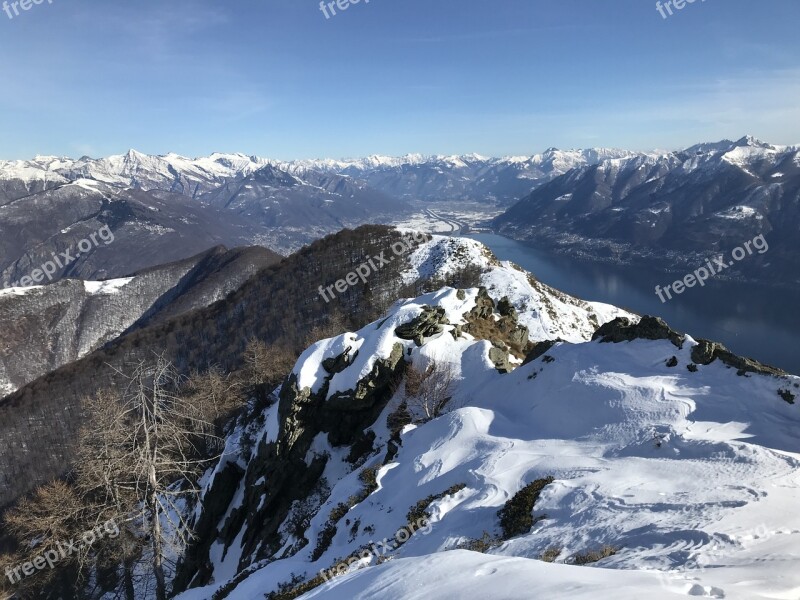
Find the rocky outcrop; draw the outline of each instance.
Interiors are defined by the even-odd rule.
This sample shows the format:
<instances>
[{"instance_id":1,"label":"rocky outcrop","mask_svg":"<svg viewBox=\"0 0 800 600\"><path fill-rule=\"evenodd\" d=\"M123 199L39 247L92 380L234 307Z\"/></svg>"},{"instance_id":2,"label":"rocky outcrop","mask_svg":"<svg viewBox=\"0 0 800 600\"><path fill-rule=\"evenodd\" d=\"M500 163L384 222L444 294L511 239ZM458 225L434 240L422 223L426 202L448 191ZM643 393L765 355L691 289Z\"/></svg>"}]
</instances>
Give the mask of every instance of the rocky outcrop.
<instances>
[{"instance_id":1,"label":"rocky outcrop","mask_svg":"<svg viewBox=\"0 0 800 600\"><path fill-rule=\"evenodd\" d=\"M730 367L737 369L738 375L744 375L747 373L757 373L766 375L781 376L788 374L780 369L763 364L753 359L738 356L729 351L725 346L719 343L706 340L700 339L697 346L692 349L691 355L693 362L702 365L707 365L718 359L722 362Z\"/></svg>"},{"instance_id":2,"label":"rocky outcrop","mask_svg":"<svg viewBox=\"0 0 800 600\"><path fill-rule=\"evenodd\" d=\"M444 325L450 325L444 309L440 307L432 308L434 307L425 306L422 313L411 321L397 327L394 334L401 339L408 340L413 340L417 346L421 346L425 340L441 333L444 331Z\"/></svg>"},{"instance_id":3,"label":"rocky outcrop","mask_svg":"<svg viewBox=\"0 0 800 600\"><path fill-rule=\"evenodd\" d=\"M468 322L463 327L463 331L468 333L477 339L483 339L492 343L492 347L489 353L489 358L500 372L507 373L514 369L515 365L511 360L511 356L523 361L530 347L528 328L518 323L518 313L511 303L508 297L504 297L497 303L490 297L486 288L480 287L476 297L475 306L463 318Z\"/></svg>"},{"instance_id":4,"label":"rocky outcrop","mask_svg":"<svg viewBox=\"0 0 800 600\"><path fill-rule=\"evenodd\" d=\"M602 343L618 343L637 339L656 340L668 340L679 349L683 347L685 336L673 330L660 318L647 315L642 317L636 324L626 317L620 317L598 328L591 340L598 340Z\"/></svg>"},{"instance_id":5,"label":"rocky outcrop","mask_svg":"<svg viewBox=\"0 0 800 600\"><path fill-rule=\"evenodd\" d=\"M616 343L638 339L656 340L663 339L668 340L680 350L683 346L686 339L684 335L672 330L660 317L644 316L639 322L634 324L628 318L620 317L598 328L592 339L598 340L602 343ZM687 365L687 369L691 372L697 372L697 365L707 365L718 359L729 367L737 369L739 375L750 373L778 376L786 376L786 372L780 369L763 364L755 360L738 356L729 351L723 344L702 339L691 349L692 364ZM677 357L673 357L666 362L668 367L675 367L678 363Z\"/></svg>"},{"instance_id":6,"label":"rocky outcrop","mask_svg":"<svg viewBox=\"0 0 800 600\"><path fill-rule=\"evenodd\" d=\"M349 350L323 363L328 376L318 391L299 387L297 377L292 374L281 388L277 409L280 426L277 441L257 440L250 454L245 450L240 463L247 464L246 470L238 473L229 469L217 475L208 494L203 499L203 510L195 527L204 532L203 543L191 548L179 569L176 584L177 591L206 584L214 577L209 567L211 542L220 540L229 548L244 530L241 540L243 558L238 570L246 569L253 561L271 557L286 544L285 532L280 531L295 502L302 502L315 493L326 494L321 477L328 459L323 454L306 461L312 443L320 433L326 434L330 444L335 447L351 446L351 456L362 456L371 446L363 431L372 425L385 407L395 389L395 384L404 367L403 346L397 342L388 357L377 360L369 375L359 380L354 389L328 397L330 378L350 366L354 357ZM223 521L225 501L235 489L241 489L244 495L242 503ZM313 540L302 540L286 551L289 556ZM222 478L225 484L217 485L217 478ZM208 495L222 497L222 502Z\"/></svg>"},{"instance_id":7,"label":"rocky outcrop","mask_svg":"<svg viewBox=\"0 0 800 600\"><path fill-rule=\"evenodd\" d=\"M532 348L528 353L525 358L523 365L530 363L547 353L552 347L559 343L563 342L563 340L558 339L556 340L548 340L535 343Z\"/></svg>"},{"instance_id":8,"label":"rocky outcrop","mask_svg":"<svg viewBox=\"0 0 800 600\"><path fill-rule=\"evenodd\" d=\"M499 372L504 374L511 372L514 368L510 361L508 350L495 346L493 346L489 351L488 356L491 361Z\"/></svg>"}]
</instances>

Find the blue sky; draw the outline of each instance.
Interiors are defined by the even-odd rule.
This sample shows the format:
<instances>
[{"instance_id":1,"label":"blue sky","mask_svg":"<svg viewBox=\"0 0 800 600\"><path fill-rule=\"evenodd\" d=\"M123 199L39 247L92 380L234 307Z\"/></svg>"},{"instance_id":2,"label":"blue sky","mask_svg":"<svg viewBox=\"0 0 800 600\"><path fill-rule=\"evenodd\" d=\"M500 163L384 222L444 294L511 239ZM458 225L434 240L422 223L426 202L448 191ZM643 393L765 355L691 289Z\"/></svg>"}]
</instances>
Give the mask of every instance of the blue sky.
<instances>
[{"instance_id":1,"label":"blue sky","mask_svg":"<svg viewBox=\"0 0 800 600\"><path fill-rule=\"evenodd\" d=\"M531 154L552 147L614 146L635 149L672 149L698 142L751 134L776 144L800 143L800 3L795 0L698 0L664 20L651 0L369 0L326 19L317 0L143 0L130 1L46 0L11 19L0 13L0 158L27 158L37 154L101 156L133 149L156 154L172 151L191 156L236 151L283 159L376 154L432 153Z\"/></svg>"}]
</instances>

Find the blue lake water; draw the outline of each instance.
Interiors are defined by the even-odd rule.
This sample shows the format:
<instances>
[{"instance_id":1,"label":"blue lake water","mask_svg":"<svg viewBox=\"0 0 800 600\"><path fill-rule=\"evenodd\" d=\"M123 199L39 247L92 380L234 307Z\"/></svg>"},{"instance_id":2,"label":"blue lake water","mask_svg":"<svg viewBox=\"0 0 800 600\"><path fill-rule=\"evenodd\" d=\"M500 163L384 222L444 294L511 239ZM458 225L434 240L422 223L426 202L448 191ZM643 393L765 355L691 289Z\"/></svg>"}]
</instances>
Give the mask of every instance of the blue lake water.
<instances>
[{"instance_id":1,"label":"blue lake water","mask_svg":"<svg viewBox=\"0 0 800 600\"><path fill-rule=\"evenodd\" d=\"M546 252L501 236L490 234L476 234L468 236L480 241L490 248L499 259L512 261L534 274L542 282L580 298L612 304L640 313L661 316L674 329L688 333L695 338L704 338L720 342L737 354L750 357L800 375L800 291L781 290L752 284L709 280L705 287L692 287L665 303L661 302L654 291L656 285L666 286L680 277L676 274L669 274L640 267L630 267L588 262Z\"/></svg>"}]
</instances>

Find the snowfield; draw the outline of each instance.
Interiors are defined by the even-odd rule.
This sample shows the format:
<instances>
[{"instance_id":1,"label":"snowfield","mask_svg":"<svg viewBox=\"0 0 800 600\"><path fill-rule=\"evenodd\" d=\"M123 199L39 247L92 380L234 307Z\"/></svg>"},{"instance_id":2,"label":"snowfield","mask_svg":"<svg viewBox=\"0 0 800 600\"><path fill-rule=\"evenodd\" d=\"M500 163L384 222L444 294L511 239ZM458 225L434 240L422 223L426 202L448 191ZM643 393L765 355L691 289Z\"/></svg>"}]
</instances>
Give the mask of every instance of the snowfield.
<instances>
[{"instance_id":1,"label":"snowfield","mask_svg":"<svg viewBox=\"0 0 800 600\"><path fill-rule=\"evenodd\" d=\"M324 472L332 490L304 535L311 542L293 555L262 562L224 598L256 600L297 576L310 579L360 548L393 536L407 524L407 513L419 500L462 484L463 488L431 503L429 528L415 533L408 542L386 554L364 558L350 573L334 578L300 597L332 600L547 599L800 598L800 407L782 399L779 390L800 393L800 377L741 374L717 360L692 372L691 349L698 343L686 336L682 349L665 339L609 343L589 340L597 326L625 313L613 307L580 301L543 286L510 264L493 261L476 241L456 240L456 247L489 268L482 281L495 301L508 295L534 340L564 339L544 354L504 375L489 360L490 341L451 335L452 325L420 346L397 337L394 329L422 313L424 305L443 307L451 324L462 323L462 315L476 305L477 289L461 294L450 288L396 304L384 320L314 345L301 356L294 370L300 385L316 391L328 382L328 396L350 389L399 343L414 366L447 363L458 379L447 413L433 420L403 429L401 447L389 464L382 464L391 434L385 422L404 394L402 386L373 426L375 452L356 470L346 459L348 448L332 448L324 435L316 440L312 453L331 455ZM528 532L499 543L485 553L461 549L466 542L500 534L497 512L526 484L551 476L555 480L544 488L532 512L539 519ZM357 492L362 467L378 467L378 489L350 509L326 551L312 561L316 541L333 508ZM215 584L180 594L181 600L207 600L232 577L241 549L213 548ZM415 255L415 272L442 268L453 255L442 247L452 242L436 238ZM587 566L572 564L571 556L611 545L617 553ZM322 360L341 355L348 347L356 359L334 376L322 369ZM278 436L277 404L267 411L259 436L273 440ZM548 550L555 562L539 560ZM287 534L286 548L296 541ZM666 366L673 356L679 364ZM244 465L250 457L236 457Z\"/></svg>"}]
</instances>

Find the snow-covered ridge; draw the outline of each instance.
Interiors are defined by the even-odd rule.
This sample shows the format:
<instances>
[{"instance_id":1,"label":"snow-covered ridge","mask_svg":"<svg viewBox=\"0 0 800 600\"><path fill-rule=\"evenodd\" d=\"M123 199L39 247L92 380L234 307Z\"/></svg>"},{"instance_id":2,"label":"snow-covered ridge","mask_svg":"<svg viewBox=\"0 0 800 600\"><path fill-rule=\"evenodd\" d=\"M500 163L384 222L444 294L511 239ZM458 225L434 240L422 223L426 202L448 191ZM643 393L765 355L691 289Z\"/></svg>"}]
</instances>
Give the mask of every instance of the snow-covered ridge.
<instances>
[{"instance_id":1,"label":"snow-covered ridge","mask_svg":"<svg viewBox=\"0 0 800 600\"><path fill-rule=\"evenodd\" d=\"M361 172L426 164L458 169L481 163L487 166L524 164L530 166L549 164L563 170L609 158L633 157L639 153L616 149L594 148L592 149L563 151L550 149L543 153L530 156L492 158L476 154L458 155L433 155L411 154L397 157L376 155L351 159L311 159L287 161L247 155L240 153L214 153L205 157L190 158L173 153L162 155L147 155L132 149L125 154L96 159L85 157L74 159L67 157L37 156L29 160L0 160L0 179L10 180L67 182L78 175L108 183L129 185L132 175L145 171L169 179L174 178L176 173L198 178L225 178L248 175L265 166L270 165L292 172L298 169L311 169L324 172Z\"/></svg>"},{"instance_id":2,"label":"snow-covered ridge","mask_svg":"<svg viewBox=\"0 0 800 600\"><path fill-rule=\"evenodd\" d=\"M358 467L347 460L350 448L331 445L324 433L316 437L306 460L328 456L323 475L331 488L302 535L309 543L301 545L284 523L281 551L259 563L224 596L236 600L256 600L297 576L306 581L377 540L393 537L406 523L406 514L421 499L452 488L458 491L433 501L428 508L430 526L381 558L368 552L351 571L305 594L301 598L409 600L483 597L489 600L543 598L790 598L800 586L800 517L794 508L800 500L800 409L786 399L800 394L800 377L738 372L720 360L697 365L697 341L666 331L663 336L615 343L592 339L589 313L601 324L626 314L614 307L585 303L551 290L508 263L499 263L472 240L435 238L414 253L412 274L451 269L465 256L488 268L481 281L492 298L508 297L535 340L569 339L504 375L491 358L493 343L464 332L464 316L475 308L481 291L445 288L413 299L399 300L381 321L312 345L299 359L293 371L302 402L325 390L324 401L354 388L401 347L403 358L421 371L434 362L451 370L456 381L451 402L442 417L403 428L397 453L386 454L393 435L386 421L407 395L402 384L371 427L374 449ZM524 534L493 544L486 553L458 550L469 541L499 535L497 511L527 483L552 476L555 480L544 489L532 512L543 517ZM213 584L180 594L181 600L205 600L237 574L242 555L241 540L253 534L242 529L229 547L219 540L212 549ZM377 489L348 509L327 546L314 554L333 509L354 496L362 468L376 468ZM419 344L398 336L398 327L433 309L441 310L446 324ZM253 446L279 441L286 398L265 410ZM571 556L610 545L617 553L591 566L571 565ZM223 520L244 506L245 476ZM254 459L246 450L235 459L245 469ZM344 355L349 358L332 372L323 366ZM546 551L555 558L553 564L539 560Z\"/></svg>"},{"instance_id":3,"label":"snow-covered ridge","mask_svg":"<svg viewBox=\"0 0 800 600\"><path fill-rule=\"evenodd\" d=\"M722 160L746 170L751 163L766 159L775 160L797 151L797 147L773 146L747 136L735 142L725 141L695 145L681 152L638 152L609 148L559 150L554 148L529 156L486 157L477 154L449 155L408 154L403 156L374 155L362 158L336 159L281 160L238 153L214 153L208 156L191 158L172 153L157 156L144 154L135 150L99 159L37 156L30 160L0 161L0 181L22 182L32 192L80 180L93 180L115 186L176 192L191 196L213 191L228 182L246 177L268 166L291 174L304 183L310 173L345 176L389 195L427 199L476 198L514 200L528 193L537 185L574 170L599 165L601 169L614 171L652 166L661 161L682 162L684 170L692 170L704 164L718 164ZM308 183L315 186L313 176Z\"/></svg>"},{"instance_id":4,"label":"snow-covered ridge","mask_svg":"<svg viewBox=\"0 0 800 600\"><path fill-rule=\"evenodd\" d=\"M552 148L544 153L525 157L511 157L491 158L476 154L460 155L431 155L413 154L397 157L375 155L356 159L315 159L287 161L240 154L215 153L206 157L189 158L173 153L162 155L147 155L132 149L125 154L96 159L85 157L74 159L66 157L37 156L30 160L0 161L0 179L17 179L28 182L41 181L64 183L76 177L83 177L117 185L130 185L133 178L142 171L171 181L178 173L191 178L209 180L249 175L268 164L290 172L306 169L328 172L356 174L383 169L422 165L438 166L449 169L462 169L478 164L486 166L513 165L541 166L545 164L563 170L609 158L631 157L637 154L629 151L598 148L594 149L560 151Z\"/></svg>"}]
</instances>

